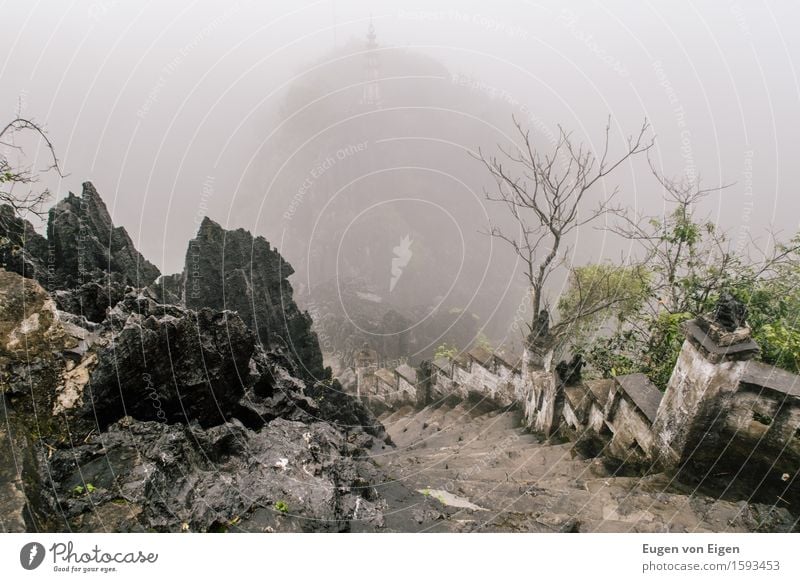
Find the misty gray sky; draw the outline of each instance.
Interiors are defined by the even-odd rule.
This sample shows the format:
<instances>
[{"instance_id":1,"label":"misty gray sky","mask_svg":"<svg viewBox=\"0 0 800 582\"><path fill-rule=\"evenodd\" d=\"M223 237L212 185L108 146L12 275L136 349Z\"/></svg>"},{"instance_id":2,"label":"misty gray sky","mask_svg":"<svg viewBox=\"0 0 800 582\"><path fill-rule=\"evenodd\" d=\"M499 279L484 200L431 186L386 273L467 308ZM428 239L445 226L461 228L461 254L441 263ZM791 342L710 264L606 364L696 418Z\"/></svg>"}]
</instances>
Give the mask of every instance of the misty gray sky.
<instances>
[{"instance_id":1,"label":"misty gray sky","mask_svg":"<svg viewBox=\"0 0 800 582\"><path fill-rule=\"evenodd\" d=\"M562 124L597 147L608 115L612 115L616 137L634 131L646 115L659 138L654 158L667 174L701 175L705 184L737 183L712 201L708 211L735 234L773 224L788 234L798 230L800 167L800 86L798 79L800 5L793 1L613 2L338 1L138 2L108 1L4 1L0 26L0 111L9 120L17 109L46 125L68 177L44 179L58 198L91 179L108 204L116 223L125 226L142 252L166 273L180 270L188 241L204 213L227 226L241 198L261 195L245 177L267 156L286 155L269 147L287 86L336 48L353 39L362 43L371 14L380 44L425 53L442 62L452 73L466 76L491 98L503 100L534 129ZM659 199L644 163L624 168L620 178L627 201L657 213ZM268 199L258 208L271 212Z\"/></svg>"}]
</instances>

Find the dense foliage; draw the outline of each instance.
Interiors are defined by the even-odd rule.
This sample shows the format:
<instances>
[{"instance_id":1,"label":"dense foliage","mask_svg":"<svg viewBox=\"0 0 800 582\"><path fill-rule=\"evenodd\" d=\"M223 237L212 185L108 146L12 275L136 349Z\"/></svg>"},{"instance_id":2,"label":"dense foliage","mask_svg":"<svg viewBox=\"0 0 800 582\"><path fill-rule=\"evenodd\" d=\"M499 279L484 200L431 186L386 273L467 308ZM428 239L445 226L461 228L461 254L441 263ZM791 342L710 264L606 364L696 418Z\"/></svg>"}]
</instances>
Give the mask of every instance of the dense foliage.
<instances>
[{"instance_id":1,"label":"dense foliage","mask_svg":"<svg viewBox=\"0 0 800 582\"><path fill-rule=\"evenodd\" d=\"M754 338L761 348L761 357L764 361L794 372L800 372L800 326L797 321L800 310L800 269L797 264L798 253L797 249L800 238L796 238L784 249L790 253L787 260L778 265L770 277L761 279L752 285L742 285L736 291L737 295L748 304L750 312L748 321L753 330Z\"/></svg>"},{"instance_id":2,"label":"dense foliage","mask_svg":"<svg viewBox=\"0 0 800 582\"><path fill-rule=\"evenodd\" d=\"M574 309L575 298L604 294L623 298L572 331L572 348L582 352L596 374L605 377L638 372L645 373L658 387L666 388L684 338L681 327L685 321L712 311L721 293L727 291L747 305L754 338L761 347L761 360L794 372L800 372L800 327L796 318L800 310L800 236L785 244L773 245L770 253L760 253L756 259L747 254L757 251L750 246L734 246L726 234L719 231L714 223L697 219L698 205L709 192L683 183L679 184L659 178L667 193L668 211L661 217L623 217L622 225L614 230L634 242L642 249L642 257L634 266L618 267L601 265L576 269L567 292L559 305L561 317L569 317Z\"/></svg>"}]
</instances>

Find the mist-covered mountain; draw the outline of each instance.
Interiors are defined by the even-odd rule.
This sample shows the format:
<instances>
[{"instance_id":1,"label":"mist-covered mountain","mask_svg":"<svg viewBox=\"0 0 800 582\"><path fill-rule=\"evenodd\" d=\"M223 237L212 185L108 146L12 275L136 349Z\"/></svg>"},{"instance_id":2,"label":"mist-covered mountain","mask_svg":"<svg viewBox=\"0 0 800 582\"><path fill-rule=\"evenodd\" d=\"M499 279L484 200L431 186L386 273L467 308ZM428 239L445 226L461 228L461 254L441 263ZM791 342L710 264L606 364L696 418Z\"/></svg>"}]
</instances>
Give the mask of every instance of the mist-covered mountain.
<instances>
[{"instance_id":1,"label":"mist-covered mountain","mask_svg":"<svg viewBox=\"0 0 800 582\"><path fill-rule=\"evenodd\" d=\"M259 196L245 197L236 208L240 222L253 215L259 232L267 233L297 269L293 280L301 303L319 314L318 323L333 315L338 330L326 352L346 349L338 338L355 336L352 343L361 344L364 339L380 351L386 342L381 333L397 333L396 329L381 329L379 322L393 312L406 323L410 358L428 356L439 343L458 340L462 347L483 333L499 342L507 338L511 319L524 297L524 286L515 269L513 253L485 234L491 221L504 220L503 209L486 202L482 186L492 186L483 165L473 157L479 146L495 149L497 143L510 144L511 109L500 91L459 74L454 74L432 58L402 48L382 46L371 32L363 43L353 42L308 65L287 89L277 129L263 138L267 150L253 180ZM366 319L377 324L366 330L359 322Z\"/></svg>"}]
</instances>

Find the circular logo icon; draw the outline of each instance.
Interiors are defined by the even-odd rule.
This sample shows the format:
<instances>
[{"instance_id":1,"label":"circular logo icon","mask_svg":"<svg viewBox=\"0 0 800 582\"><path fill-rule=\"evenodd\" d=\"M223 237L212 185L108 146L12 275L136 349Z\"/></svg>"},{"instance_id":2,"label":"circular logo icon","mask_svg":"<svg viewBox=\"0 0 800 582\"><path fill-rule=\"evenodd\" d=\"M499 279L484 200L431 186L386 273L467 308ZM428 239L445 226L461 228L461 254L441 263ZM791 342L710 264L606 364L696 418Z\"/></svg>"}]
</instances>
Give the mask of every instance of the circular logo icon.
<instances>
[{"instance_id":1,"label":"circular logo icon","mask_svg":"<svg viewBox=\"0 0 800 582\"><path fill-rule=\"evenodd\" d=\"M40 566L45 557L45 549L43 545L37 542L30 542L23 546L20 553L20 562L23 568L27 570L33 570Z\"/></svg>"}]
</instances>

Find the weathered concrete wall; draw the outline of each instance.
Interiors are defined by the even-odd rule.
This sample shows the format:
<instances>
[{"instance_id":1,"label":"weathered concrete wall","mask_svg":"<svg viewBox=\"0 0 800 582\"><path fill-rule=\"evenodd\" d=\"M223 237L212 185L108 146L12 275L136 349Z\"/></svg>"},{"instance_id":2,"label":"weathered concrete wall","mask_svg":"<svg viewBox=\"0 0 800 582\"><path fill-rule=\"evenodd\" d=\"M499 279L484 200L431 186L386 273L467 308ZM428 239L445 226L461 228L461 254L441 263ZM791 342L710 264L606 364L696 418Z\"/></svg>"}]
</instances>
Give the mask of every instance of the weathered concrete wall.
<instances>
[{"instance_id":1,"label":"weathered concrete wall","mask_svg":"<svg viewBox=\"0 0 800 582\"><path fill-rule=\"evenodd\" d=\"M575 441L578 450L594 456L600 454L626 464L676 471L690 462L702 472L717 467L732 467L740 473L743 467L757 467L756 475L767 475L773 481L800 482L800 377L749 359L758 351L745 332L743 342L720 347L693 321L685 326L687 337L664 395L642 373L601 380L591 380L564 387L553 370L540 367L542 356L525 353L517 365L479 348L452 359L439 359L432 363L430 388L422 392L416 384L416 373L405 364L395 371L381 370L361 376L369 387L370 399L388 408L440 402L450 397L486 399L498 406L520 405L526 427L548 437L557 433Z\"/></svg>"},{"instance_id":2,"label":"weathered concrete wall","mask_svg":"<svg viewBox=\"0 0 800 582\"><path fill-rule=\"evenodd\" d=\"M452 362L446 363L440 360L433 363L434 375L431 392L431 400L435 402L453 396L463 399L472 398L486 399L501 407L509 406L520 402L520 396L527 382L521 370L521 366L515 367L504 360L489 353L489 358L482 362L475 358L469 356L456 359Z\"/></svg>"},{"instance_id":3,"label":"weathered concrete wall","mask_svg":"<svg viewBox=\"0 0 800 582\"><path fill-rule=\"evenodd\" d=\"M468 398L470 389L477 384L471 380L471 363L465 360L454 359L452 377L456 396L463 399Z\"/></svg>"},{"instance_id":4,"label":"weathered concrete wall","mask_svg":"<svg viewBox=\"0 0 800 582\"><path fill-rule=\"evenodd\" d=\"M588 427L600 434L608 432L610 423L605 422L608 396L614 381L596 381L576 386L563 387L554 372L536 368L529 354L525 354L518 365L513 365L500 356L474 351L451 360L436 360L432 366L430 401L435 403L450 397L462 399L473 398L485 399L500 407L518 404L522 410L526 426L535 432L550 436L556 433L564 421L574 434L579 434ZM377 371L371 375L363 374L357 377L376 378L363 393L376 394L370 399L386 407L398 407L410 404L423 405L420 401L420 393L413 381L415 377L405 364L394 371L394 384L387 380L389 371ZM630 406L617 413L616 425L636 433L649 426L650 421L638 419L643 413L634 406ZM576 411L574 391L579 392L580 410ZM629 411L635 418L627 422L624 417ZM574 393L571 404L565 390ZM646 440L641 436L637 442Z\"/></svg>"},{"instance_id":5,"label":"weathered concrete wall","mask_svg":"<svg viewBox=\"0 0 800 582\"><path fill-rule=\"evenodd\" d=\"M432 378L430 398L432 402L440 402L453 395L456 390L455 384L453 380L453 363L448 359L440 359L432 362Z\"/></svg>"},{"instance_id":6,"label":"weathered concrete wall","mask_svg":"<svg viewBox=\"0 0 800 582\"><path fill-rule=\"evenodd\" d=\"M800 461L800 399L781 392L774 391L762 386L742 383L731 405L730 412L725 419L724 431L736 434L742 439L769 444L777 444L788 455L792 455L796 461Z\"/></svg>"},{"instance_id":7,"label":"weathered concrete wall","mask_svg":"<svg viewBox=\"0 0 800 582\"><path fill-rule=\"evenodd\" d=\"M558 384L555 372L542 370L530 372L529 377L530 395L525 404L524 412L526 421L531 430L542 433L546 436L551 436L559 426L564 400L563 388Z\"/></svg>"},{"instance_id":8,"label":"weathered concrete wall","mask_svg":"<svg viewBox=\"0 0 800 582\"><path fill-rule=\"evenodd\" d=\"M631 465L648 464L653 446L652 426L663 395L644 374L631 374L616 377L609 389L604 411L604 422L612 434L605 452L606 456Z\"/></svg>"},{"instance_id":9,"label":"weathered concrete wall","mask_svg":"<svg viewBox=\"0 0 800 582\"><path fill-rule=\"evenodd\" d=\"M398 391L397 398L402 402L406 404L416 404L417 392L415 383L414 385L408 380L402 376L398 376Z\"/></svg>"},{"instance_id":10,"label":"weathered concrete wall","mask_svg":"<svg viewBox=\"0 0 800 582\"><path fill-rule=\"evenodd\" d=\"M716 419L726 417L729 411L730 397L737 389L747 362L741 360L709 358L700 345L687 338L684 343L656 417L653 428L654 440L650 453L655 463L662 468L669 469L677 468L702 446L707 447L716 436L708 434L708 430Z\"/></svg>"},{"instance_id":11,"label":"weathered concrete wall","mask_svg":"<svg viewBox=\"0 0 800 582\"><path fill-rule=\"evenodd\" d=\"M355 392L357 396L370 399L388 406L414 404L419 406L439 402L451 397L462 399L474 398L487 400L500 407L511 406L521 402L529 381L523 371L523 366L511 364L507 359L488 352L483 353L474 351L469 354L464 354L452 360L440 359L433 362L431 368L430 388L422 389L422 378L417 382L416 371L404 364L393 371L380 369L376 370L366 367L357 367L355 371L356 383Z\"/></svg>"},{"instance_id":12,"label":"weathered concrete wall","mask_svg":"<svg viewBox=\"0 0 800 582\"><path fill-rule=\"evenodd\" d=\"M606 456L628 464L638 464L647 463L652 445L652 439L651 425L646 418L632 403L629 399L622 396L617 392L612 398L613 405L606 417L606 422L611 430L612 435L606 451Z\"/></svg>"},{"instance_id":13,"label":"weathered concrete wall","mask_svg":"<svg viewBox=\"0 0 800 582\"><path fill-rule=\"evenodd\" d=\"M797 475L800 464L800 378L759 362L749 361L745 366L735 391L728 394L724 406L725 414L714 419L696 452L687 459L691 468L707 468L707 472L732 474L742 486L770 495L774 499L800 502L800 480Z\"/></svg>"},{"instance_id":14,"label":"weathered concrete wall","mask_svg":"<svg viewBox=\"0 0 800 582\"><path fill-rule=\"evenodd\" d=\"M408 398L408 392L398 385L397 377L394 372L384 368L379 368L366 377L367 381L365 385L356 387L357 394L377 415L386 410L398 408L415 402Z\"/></svg>"},{"instance_id":15,"label":"weathered concrete wall","mask_svg":"<svg viewBox=\"0 0 800 582\"><path fill-rule=\"evenodd\" d=\"M459 378L467 395L489 400L500 406L507 406L514 403L514 392L510 374L504 375L499 374L494 370L488 368L483 365L473 361L468 371L459 372Z\"/></svg>"},{"instance_id":16,"label":"weathered concrete wall","mask_svg":"<svg viewBox=\"0 0 800 582\"><path fill-rule=\"evenodd\" d=\"M751 341L732 346L717 346L691 321L685 328L687 337L652 427L653 441L651 456L655 465L701 483L712 484L719 478L721 488L748 498L758 497L800 510L800 377L769 365L751 360L757 348Z\"/></svg>"},{"instance_id":17,"label":"weathered concrete wall","mask_svg":"<svg viewBox=\"0 0 800 582\"><path fill-rule=\"evenodd\" d=\"M741 378L739 388L730 407L730 412L726 420L726 430L742 433L745 438L776 449L780 449L781 455L796 467L800 465L800 377L764 364L760 362L750 361L746 366ZM754 423L768 428L754 430Z\"/></svg>"}]
</instances>

